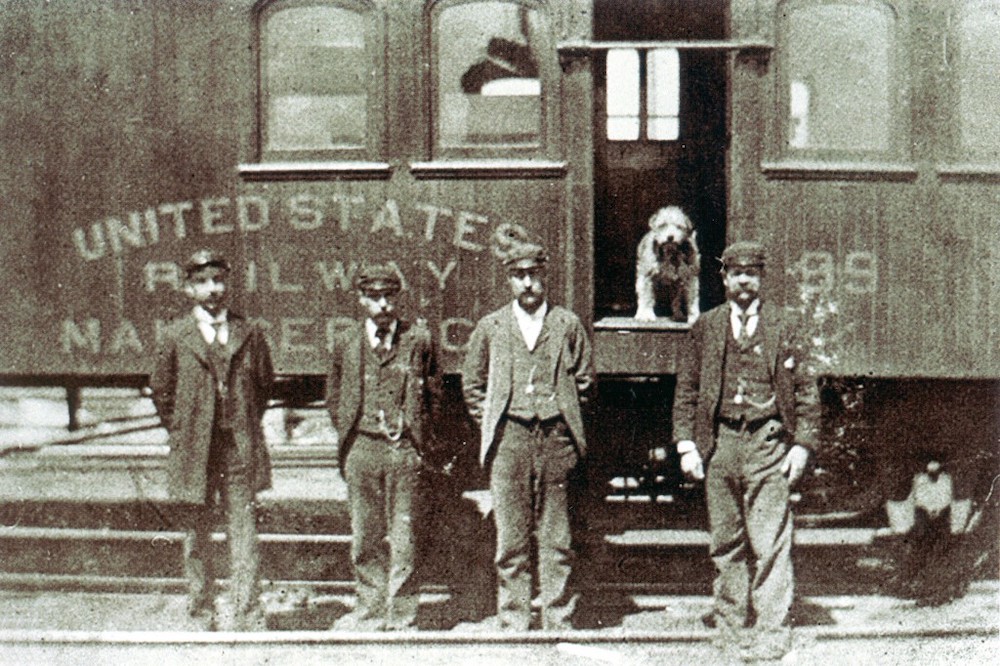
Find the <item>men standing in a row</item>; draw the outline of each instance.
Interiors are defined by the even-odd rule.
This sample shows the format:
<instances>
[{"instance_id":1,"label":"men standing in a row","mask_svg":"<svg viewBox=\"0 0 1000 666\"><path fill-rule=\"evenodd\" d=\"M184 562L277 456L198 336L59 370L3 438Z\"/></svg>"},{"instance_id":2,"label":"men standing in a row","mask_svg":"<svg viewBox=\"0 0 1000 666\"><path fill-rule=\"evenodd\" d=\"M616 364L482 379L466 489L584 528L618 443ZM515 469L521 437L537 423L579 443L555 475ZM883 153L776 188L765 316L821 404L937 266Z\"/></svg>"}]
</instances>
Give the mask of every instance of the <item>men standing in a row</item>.
<instances>
[{"instance_id":1,"label":"men standing in a row","mask_svg":"<svg viewBox=\"0 0 1000 666\"><path fill-rule=\"evenodd\" d=\"M577 598L568 588L572 556L567 488L570 474L586 451L580 403L592 382L590 342L578 317L567 309L546 303L545 274L547 255L542 247L524 239L497 234L495 250L506 269L514 301L480 320L472 333L462 371L463 394L470 413L481 429L480 461L488 470L497 535L498 610L500 629L527 631L531 621L532 594L531 541L534 534L537 544L542 629L550 630L568 629Z\"/></svg>"},{"instance_id":2,"label":"men standing in a row","mask_svg":"<svg viewBox=\"0 0 1000 666\"><path fill-rule=\"evenodd\" d=\"M351 560L356 580L357 600L356 609L336 622L335 629L366 631L414 629L416 625L418 591L414 570L415 543L412 521L416 517L420 451L430 440L430 418L436 387L435 360L428 328L399 319L396 304L401 285L398 275L388 266L373 265L361 268L356 283L363 320L338 332L334 338L332 367L327 380L327 408L339 438L340 467L347 483L352 532Z\"/></svg>"},{"instance_id":3,"label":"men standing in a row","mask_svg":"<svg viewBox=\"0 0 1000 666\"><path fill-rule=\"evenodd\" d=\"M189 587L189 614L212 628L215 624L215 579L210 550L214 508L220 503L225 513L230 557L230 601L233 630L264 630L265 620L259 597L259 555L256 526L255 493L271 486L271 468L261 423L273 379L271 357L263 330L227 309L228 262L210 249L196 252L184 266L184 292L195 305L190 313L166 326L151 382L152 396L162 423L169 433L168 480L171 499L191 505L184 544L184 565Z\"/></svg>"},{"instance_id":4,"label":"men standing in a row","mask_svg":"<svg viewBox=\"0 0 1000 666\"><path fill-rule=\"evenodd\" d=\"M784 625L793 599L792 520L788 490L802 476L814 438L817 400L815 380L804 372L792 329L783 322L779 308L762 301L760 293L766 251L760 243L745 241L732 244L722 253L723 279L728 302L704 314L692 327L690 354L681 360L674 405L674 436L684 473L691 479L704 479L711 534L710 554L718 572L714 585L714 615L722 650L736 652L746 661L780 659L790 648L790 632Z\"/></svg>"}]
</instances>

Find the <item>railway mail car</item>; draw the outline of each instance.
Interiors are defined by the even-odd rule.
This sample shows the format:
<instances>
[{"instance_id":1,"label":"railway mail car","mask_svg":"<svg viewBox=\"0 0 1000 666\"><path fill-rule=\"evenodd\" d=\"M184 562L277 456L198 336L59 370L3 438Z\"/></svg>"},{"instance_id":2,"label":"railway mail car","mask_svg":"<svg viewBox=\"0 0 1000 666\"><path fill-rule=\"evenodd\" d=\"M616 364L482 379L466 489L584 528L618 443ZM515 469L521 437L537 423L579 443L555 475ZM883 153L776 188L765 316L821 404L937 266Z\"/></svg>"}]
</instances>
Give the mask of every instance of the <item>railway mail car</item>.
<instances>
[{"instance_id":1,"label":"railway mail car","mask_svg":"<svg viewBox=\"0 0 1000 666\"><path fill-rule=\"evenodd\" d=\"M1000 195L1000 121L992 109L998 90L1000 1L990 0L240 0L77 2L5 1L0 17L0 145L5 163L0 192L3 225L0 371L6 384L144 383L160 327L183 307L176 263L197 247L216 246L234 259L235 307L268 323L279 370L303 400L316 397L332 335L345 317L355 316L352 278L363 259L392 261L403 280L407 313L427 320L438 336L444 370L453 381L473 322L508 298L505 276L490 253L489 236L504 224L524 228L551 248L550 294L591 326L601 383L592 419L597 460L638 476L646 448L666 440L675 360L683 352L686 324L635 321L635 249L651 213L665 205L680 205L695 222L702 250L701 309L722 302L717 257L728 240L759 237L772 249L766 284L769 297L801 311L810 330L816 374L828 379L833 439L853 428L867 453L849 453L863 468L902 470L901 493L910 470L897 459L945 458L976 485L996 468L1000 363L999 231L995 209ZM862 484L886 485L857 469Z\"/></svg>"}]
</instances>

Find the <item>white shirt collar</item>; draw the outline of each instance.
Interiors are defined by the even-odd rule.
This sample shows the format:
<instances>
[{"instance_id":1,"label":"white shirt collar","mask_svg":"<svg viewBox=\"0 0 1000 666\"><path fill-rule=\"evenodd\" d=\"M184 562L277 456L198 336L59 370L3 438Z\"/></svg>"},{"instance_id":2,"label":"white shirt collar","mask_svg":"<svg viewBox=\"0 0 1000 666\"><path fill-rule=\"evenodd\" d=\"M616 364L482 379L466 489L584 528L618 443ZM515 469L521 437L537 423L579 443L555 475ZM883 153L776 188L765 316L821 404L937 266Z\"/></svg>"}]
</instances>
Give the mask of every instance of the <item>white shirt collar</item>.
<instances>
[{"instance_id":1,"label":"white shirt collar","mask_svg":"<svg viewBox=\"0 0 1000 666\"><path fill-rule=\"evenodd\" d=\"M380 342L376 334L378 327L376 323L370 318L365 319L365 328L370 347L375 350ZM389 332L384 341L384 348L387 350L391 348L398 325L398 320L393 320L389 326Z\"/></svg>"},{"instance_id":2,"label":"white shirt collar","mask_svg":"<svg viewBox=\"0 0 1000 666\"><path fill-rule=\"evenodd\" d=\"M204 323L210 325L218 323L224 323L228 321L228 309L223 309L216 317L211 314L200 305L196 305L193 310L194 315L199 324Z\"/></svg>"},{"instance_id":3,"label":"white shirt collar","mask_svg":"<svg viewBox=\"0 0 1000 666\"><path fill-rule=\"evenodd\" d=\"M529 350L534 350L541 332L547 310L547 302L543 302L539 308L533 313L527 313L515 299L512 303L513 313L517 322L525 342Z\"/></svg>"},{"instance_id":4,"label":"white shirt collar","mask_svg":"<svg viewBox=\"0 0 1000 666\"><path fill-rule=\"evenodd\" d=\"M224 309L215 317L207 311L200 305L196 305L193 309L193 314L200 331L203 337L208 344L215 342L217 334L220 343L224 345L227 344L229 337L228 314L228 310Z\"/></svg>"},{"instance_id":5,"label":"white shirt collar","mask_svg":"<svg viewBox=\"0 0 1000 666\"><path fill-rule=\"evenodd\" d=\"M736 303L733 301L729 301L732 312L738 315L740 313L744 313L752 317L758 314L761 303L760 298L756 299L744 310Z\"/></svg>"},{"instance_id":6,"label":"white shirt collar","mask_svg":"<svg viewBox=\"0 0 1000 666\"><path fill-rule=\"evenodd\" d=\"M741 325L740 315L744 313L748 317L746 326L747 330L746 332L747 336L752 336L757 328L759 317L760 299L755 299L745 310L740 308L739 305L732 301L729 302L731 311L730 314L730 322L734 337L739 338Z\"/></svg>"}]
</instances>

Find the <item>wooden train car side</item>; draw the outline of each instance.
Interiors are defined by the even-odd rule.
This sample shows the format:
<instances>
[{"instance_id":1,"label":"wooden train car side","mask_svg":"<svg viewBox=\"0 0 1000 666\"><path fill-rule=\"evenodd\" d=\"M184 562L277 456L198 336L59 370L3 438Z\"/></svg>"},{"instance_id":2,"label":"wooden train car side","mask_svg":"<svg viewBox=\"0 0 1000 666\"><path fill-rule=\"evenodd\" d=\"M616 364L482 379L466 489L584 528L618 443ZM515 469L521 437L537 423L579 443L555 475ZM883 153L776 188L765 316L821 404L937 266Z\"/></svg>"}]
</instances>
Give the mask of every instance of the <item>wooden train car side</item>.
<instances>
[{"instance_id":1,"label":"wooden train car side","mask_svg":"<svg viewBox=\"0 0 1000 666\"><path fill-rule=\"evenodd\" d=\"M702 310L723 300L716 258L727 241L755 237L767 242L771 255L765 286L768 297L800 310L808 326L816 375L865 383L866 445L889 464L896 451L957 460L993 472L1000 429L1000 224L1000 118L991 108L998 89L1000 0L239 0L83 2L28 0L0 3L0 151L7 163L0 181L0 278L10 287L0 306L0 378L5 383L144 383L160 328L184 308L176 263L202 245L220 248L234 261L235 308L267 322L281 375L322 378L333 331L355 312L352 278L364 260L392 261L405 284L404 310L429 321L439 340L444 370L454 382L466 338L476 320L509 298L503 272L491 254L489 236L504 225L521 226L551 248L551 298L577 312L591 329L602 386L597 407L604 448L598 463L637 469L668 427L671 378L688 326L633 321L635 248L651 213L664 204L683 206L697 228L702 245ZM465 418L457 399L451 416Z\"/></svg>"},{"instance_id":2,"label":"wooden train car side","mask_svg":"<svg viewBox=\"0 0 1000 666\"><path fill-rule=\"evenodd\" d=\"M217 245L235 256L240 308L271 323L282 373L322 374L323 354L338 317L353 315L349 286L358 262L368 257L395 261L408 287L410 314L430 319L441 337L451 371L472 321L504 298L502 281L489 257L488 237L502 223L524 226L558 250L552 284L559 298L597 326L599 363L607 374L669 373L677 335L620 334L633 310L634 247L650 213L664 203L679 203L694 217L705 249L703 306L721 300L714 258L727 239L760 236L773 247L772 294L790 305L827 307L823 371L838 375L993 379L1000 375L995 204L999 129L987 105L997 51L984 36L996 22L996 2L869 1L865 2L552 2L416 3L359 1L332 3L6 3L2 22L5 104L0 113L2 147L9 164L3 182L3 279L12 287L0 310L8 340L0 354L0 372L7 376L132 376L145 374L160 325L180 308L174 262L198 245ZM673 140L608 138L609 54L679 53L679 135ZM516 81L528 89L484 94L485 85ZM306 39L310 20L333 37ZM322 122L341 125L322 137Z\"/></svg>"},{"instance_id":3,"label":"wooden train car side","mask_svg":"<svg viewBox=\"0 0 1000 666\"><path fill-rule=\"evenodd\" d=\"M998 86L990 70L1000 57L995 37L1000 21L996 2L933 2L925 0L816 3L793 0L733 4L733 36L755 36L775 46L773 52L736 60L732 72L731 173L740 175L727 215L732 237L760 235L771 241L786 303L811 295L823 297L837 323L828 322L836 347L831 364L840 374L884 377L997 378L1000 374L1000 302L994 276L998 269L997 177L1000 152L1000 126L989 102Z\"/></svg>"},{"instance_id":4,"label":"wooden train car side","mask_svg":"<svg viewBox=\"0 0 1000 666\"><path fill-rule=\"evenodd\" d=\"M8 61L2 140L11 165L3 189L5 227L3 277L14 289L2 308L7 339L0 363L5 376L140 375L147 372L159 327L182 308L175 263L199 246L216 246L234 258L237 308L270 323L280 373L323 375L330 338L340 318L355 316L352 280L360 261L393 261L404 281L409 315L428 319L440 334L446 368L451 371L474 321L506 298L488 240L500 225L520 225L560 251L551 271L555 297L588 317L592 204L587 149L589 114L588 73L563 74L556 43L586 37L590 17L585 5L507 2L477 4L380 2L306 3L137 2L114 6L97 3L14 3L4 10L2 38ZM511 95L466 94L460 86L490 59L524 57L535 92ZM516 37L527 41L523 52L509 51ZM509 50L490 56L491 42Z\"/></svg>"},{"instance_id":5,"label":"wooden train car side","mask_svg":"<svg viewBox=\"0 0 1000 666\"><path fill-rule=\"evenodd\" d=\"M930 461L943 461L956 480L956 498L986 498L997 470L1000 435L1000 307L993 277L998 271L996 205L1000 126L989 102L998 85L988 70L1000 60L995 34L1000 25L1000 4L993 2L935 2L927 0L828 2L776 0L763 3L732 2L732 38L756 37L773 48L735 58L730 73L731 99L729 166L731 182L727 221L730 238L764 237L772 249L771 288L804 314L816 373L849 378L848 400L834 400L835 407L864 402L853 422L868 424L856 450L867 452L849 464L860 492L889 499L887 513L894 524L894 510L912 498L911 479ZM843 423L829 431L828 452L845 443ZM967 515L968 503L954 513Z\"/></svg>"}]
</instances>

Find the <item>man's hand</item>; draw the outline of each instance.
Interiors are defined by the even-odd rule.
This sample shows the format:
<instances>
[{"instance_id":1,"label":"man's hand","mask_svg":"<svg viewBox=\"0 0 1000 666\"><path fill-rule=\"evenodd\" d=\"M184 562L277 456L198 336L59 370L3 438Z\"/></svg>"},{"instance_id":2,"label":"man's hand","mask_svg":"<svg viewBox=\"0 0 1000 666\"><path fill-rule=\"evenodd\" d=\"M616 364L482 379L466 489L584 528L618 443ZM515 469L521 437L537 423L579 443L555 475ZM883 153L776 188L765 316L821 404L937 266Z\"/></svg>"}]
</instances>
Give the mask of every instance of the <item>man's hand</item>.
<instances>
[{"instance_id":1,"label":"man's hand","mask_svg":"<svg viewBox=\"0 0 1000 666\"><path fill-rule=\"evenodd\" d=\"M680 460L680 466L683 473L688 479L698 481L703 480L705 477L702 458L696 449L682 454Z\"/></svg>"},{"instance_id":2,"label":"man's hand","mask_svg":"<svg viewBox=\"0 0 1000 666\"><path fill-rule=\"evenodd\" d=\"M790 487L795 485L801 478L805 470L810 453L808 449L800 445L795 444L790 448L782 465L781 470L788 478Z\"/></svg>"}]
</instances>

